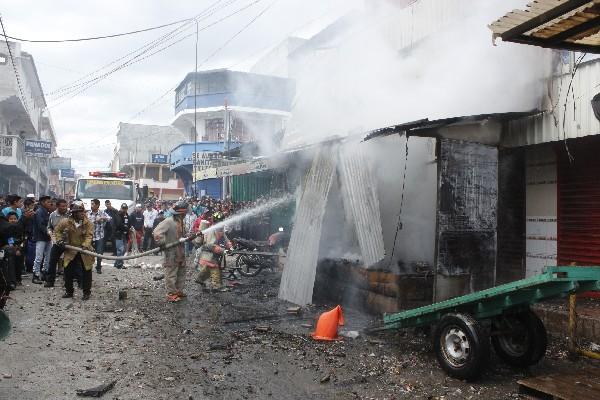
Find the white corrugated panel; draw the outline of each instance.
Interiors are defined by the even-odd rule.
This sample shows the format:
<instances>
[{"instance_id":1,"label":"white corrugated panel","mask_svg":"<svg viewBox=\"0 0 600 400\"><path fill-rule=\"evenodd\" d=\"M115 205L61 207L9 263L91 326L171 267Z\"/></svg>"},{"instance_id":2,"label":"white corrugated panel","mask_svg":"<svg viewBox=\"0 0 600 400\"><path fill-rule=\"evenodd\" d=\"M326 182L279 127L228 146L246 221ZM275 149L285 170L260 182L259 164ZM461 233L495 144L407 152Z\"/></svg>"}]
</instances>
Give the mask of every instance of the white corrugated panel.
<instances>
[{"instance_id":1,"label":"white corrugated panel","mask_svg":"<svg viewBox=\"0 0 600 400\"><path fill-rule=\"evenodd\" d=\"M600 60L593 60L580 66L573 80L571 92L567 93L571 78L570 74L561 75L552 79L551 84L552 97L547 99L547 111L541 114L509 122L507 134L503 138L503 146L513 147L530 145L558 141L567 138L576 138L600 134L600 122L596 119L591 106L591 100L600 90Z\"/></svg>"},{"instance_id":2,"label":"white corrugated panel","mask_svg":"<svg viewBox=\"0 0 600 400\"><path fill-rule=\"evenodd\" d=\"M400 50L411 47L421 40L441 30L450 23L455 21L469 14L470 9L473 4L473 0L420 0L400 10L397 17L390 18L384 22L384 28L396 48Z\"/></svg>"},{"instance_id":3,"label":"white corrugated panel","mask_svg":"<svg viewBox=\"0 0 600 400\"><path fill-rule=\"evenodd\" d=\"M299 305L303 305L311 303L316 272L323 219L325 212L327 200L335 172L336 164L336 158L331 155L336 153L331 147L322 146L314 157L311 168L307 174L301 196L299 200L294 223L295 227L302 227L302 229L293 229L288 250L288 255L279 290L279 298Z\"/></svg>"},{"instance_id":4,"label":"white corrugated panel","mask_svg":"<svg viewBox=\"0 0 600 400\"><path fill-rule=\"evenodd\" d=\"M384 258L385 254L379 203L377 192L377 187L374 183L369 161L365 155L365 146L351 143L340 148L340 155L339 166L342 190L345 208L353 217L355 224L357 236L364 266L369 267Z\"/></svg>"}]
</instances>

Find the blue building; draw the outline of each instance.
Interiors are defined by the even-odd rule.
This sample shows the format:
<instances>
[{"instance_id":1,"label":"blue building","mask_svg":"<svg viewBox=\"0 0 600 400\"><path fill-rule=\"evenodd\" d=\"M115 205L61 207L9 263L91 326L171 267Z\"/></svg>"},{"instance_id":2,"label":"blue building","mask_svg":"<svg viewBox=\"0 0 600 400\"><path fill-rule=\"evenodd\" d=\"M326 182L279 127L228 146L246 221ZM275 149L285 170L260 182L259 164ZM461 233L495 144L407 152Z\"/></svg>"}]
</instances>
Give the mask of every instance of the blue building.
<instances>
[{"instance_id":1,"label":"blue building","mask_svg":"<svg viewBox=\"0 0 600 400\"><path fill-rule=\"evenodd\" d=\"M171 152L170 161L172 170L178 173L183 180L188 194L193 192L193 141L198 140L198 157L203 157L204 162L210 162L210 157L219 158L212 153L222 153L227 136L227 122L229 126L229 143L256 143L254 154L268 154L276 151L290 116L295 92L294 81L285 78L219 69L188 74L175 90L175 116L171 124L182 132L190 143L180 145ZM197 182L197 194L204 192L213 197L223 196L221 179L206 179ZM194 120L196 120L197 135L194 134ZM228 184L224 187L228 193Z\"/></svg>"},{"instance_id":2,"label":"blue building","mask_svg":"<svg viewBox=\"0 0 600 400\"><path fill-rule=\"evenodd\" d=\"M172 171L176 172L183 181L186 193L190 194L194 193L194 184L193 180L194 170L194 161L196 161L196 171L205 166L210 161L221 158L226 145L224 142L213 141L197 142L196 145L189 143L181 144L173 149L170 153L170 167ZM196 188L196 194L199 196L207 195L213 198L221 198L223 194L223 182L222 178L213 178L211 179L199 180L195 182ZM231 143L230 148L233 149L239 147L239 143Z\"/></svg>"}]
</instances>

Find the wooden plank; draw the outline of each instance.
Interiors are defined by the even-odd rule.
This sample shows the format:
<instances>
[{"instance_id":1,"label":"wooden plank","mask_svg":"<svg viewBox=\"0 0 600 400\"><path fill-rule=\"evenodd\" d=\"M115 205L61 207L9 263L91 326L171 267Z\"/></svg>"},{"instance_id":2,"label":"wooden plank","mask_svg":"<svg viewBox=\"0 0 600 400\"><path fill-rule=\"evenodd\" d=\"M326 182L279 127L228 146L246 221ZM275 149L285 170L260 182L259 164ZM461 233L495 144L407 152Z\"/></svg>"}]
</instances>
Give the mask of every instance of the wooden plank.
<instances>
[{"instance_id":1,"label":"wooden plank","mask_svg":"<svg viewBox=\"0 0 600 400\"><path fill-rule=\"evenodd\" d=\"M600 369L594 368L587 368L575 373L569 374L555 374L544 376L523 379L518 381L522 393L529 394L544 398L567 400L596 400L600 398Z\"/></svg>"}]
</instances>

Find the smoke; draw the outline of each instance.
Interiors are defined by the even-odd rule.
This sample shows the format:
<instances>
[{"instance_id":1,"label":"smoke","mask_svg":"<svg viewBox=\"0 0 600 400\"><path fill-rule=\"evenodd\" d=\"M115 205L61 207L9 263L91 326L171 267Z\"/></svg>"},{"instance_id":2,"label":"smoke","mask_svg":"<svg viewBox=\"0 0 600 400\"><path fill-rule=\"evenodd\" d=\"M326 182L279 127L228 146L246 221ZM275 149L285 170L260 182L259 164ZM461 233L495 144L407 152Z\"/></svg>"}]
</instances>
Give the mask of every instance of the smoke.
<instances>
[{"instance_id":1,"label":"smoke","mask_svg":"<svg viewBox=\"0 0 600 400\"><path fill-rule=\"evenodd\" d=\"M500 1L456 0L422 0L404 8L398 5L406 2L379 1L368 2L365 9L348 15L334 27L330 27L331 36L322 35L320 40L314 39L312 49L291 60L291 77L296 80L297 91L293 114L283 143L287 147L318 141L327 136L348 134L424 118L434 119L455 116L531 110L538 107L544 91L543 79L550 74L551 52L537 47L506 43L492 44L492 35L487 25L511 9L524 6L525 0ZM370 3L377 3L380 7L373 7Z\"/></svg>"}]
</instances>

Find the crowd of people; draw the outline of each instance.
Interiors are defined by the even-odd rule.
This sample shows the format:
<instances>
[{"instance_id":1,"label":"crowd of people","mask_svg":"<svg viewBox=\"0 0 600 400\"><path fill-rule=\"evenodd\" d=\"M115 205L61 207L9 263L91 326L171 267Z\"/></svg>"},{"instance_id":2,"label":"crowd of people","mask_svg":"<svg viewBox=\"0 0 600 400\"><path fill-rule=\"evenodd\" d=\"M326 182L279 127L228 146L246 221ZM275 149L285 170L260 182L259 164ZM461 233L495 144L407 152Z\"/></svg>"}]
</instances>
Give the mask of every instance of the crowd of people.
<instances>
[{"instance_id":1,"label":"crowd of people","mask_svg":"<svg viewBox=\"0 0 600 400\"><path fill-rule=\"evenodd\" d=\"M96 273L102 274L102 259L64 247L67 244L98 254L105 254L107 242L112 245L113 255L117 256L146 251L160 247L165 257L167 296L168 301L178 301L185 297L182 280L187 258L194 254L199 272L196 282L204 285L210 279L209 287L219 290L222 286L219 266L224 250L232 246L229 237L241 237L257 240L266 240L270 229L268 215L259 215L247 220L237 221L213 231L208 236L200 233L208 227L225 220L230 216L256 206L257 202L235 202L206 197L181 199L177 202L157 200L152 193L144 204L136 204L131 211L125 202L117 209L106 199L102 210L100 199L93 199L89 210L77 199L69 203L65 200L43 196L37 199L31 194L24 199L17 195L0 196L0 246L3 277L9 290L16 290L22 283L24 277L31 276L31 282L49 288L54 286L58 275L64 274L65 298L73 297L75 280L83 292L83 300L90 299L92 284L92 271L95 267ZM163 246L184 237L191 238L180 246L168 249ZM125 268L123 260L114 260L114 268Z\"/></svg>"}]
</instances>

